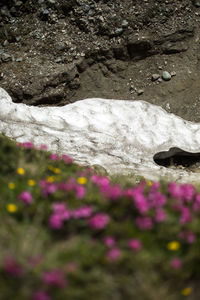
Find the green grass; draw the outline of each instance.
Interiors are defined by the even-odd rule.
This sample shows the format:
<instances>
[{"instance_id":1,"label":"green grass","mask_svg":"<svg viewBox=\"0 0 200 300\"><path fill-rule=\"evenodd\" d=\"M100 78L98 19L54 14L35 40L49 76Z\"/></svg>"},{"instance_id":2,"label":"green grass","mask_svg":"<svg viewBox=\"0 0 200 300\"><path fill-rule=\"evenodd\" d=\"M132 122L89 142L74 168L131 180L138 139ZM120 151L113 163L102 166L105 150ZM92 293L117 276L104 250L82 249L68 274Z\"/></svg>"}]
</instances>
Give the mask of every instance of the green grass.
<instances>
[{"instance_id":1,"label":"green grass","mask_svg":"<svg viewBox=\"0 0 200 300\"><path fill-rule=\"evenodd\" d=\"M127 190L132 190L138 186L142 186L142 195L147 199L152 189L152 183L139 177L128 178L120 175L107 178L103 169L97 166L93 169L65 161L61 158L52 161L49 152L32 148L19 147L16 143L0 135L0 300L23 300L28 299L41 300L50 299L63 300L67 299L74 300L133 300L160 300L199 299L200 295L198 284L200 276L200 227L199 210L194 211L193 206L196 201L197 189L187 202L184 198L184 206L190 211L192 218L183 224L180 223L180 211L175 210L174 205L179 201L168 192L168 182L162 182L156 191L165 196L167 201L163 208L167 218L160 222L155 223L155 213L157 208L150 208L144 215L149 217L154 221L151 229L141 230L136 223L136 219L142 216L135 203L135 198L127 195ZM65 205L70 217L62 220L57 229L50 222L53 212L53 207L57 202ZM92 219L96 214L102 214L108 218L100 228L96 228ZM83 206L89 207L92 211L87 217L72 217ZM179 234L184 231L196 237L191 243ZM128 243L133 238L141 243L141 247L131 248ZM170 265L174 258L178 258L182 265L175 269ZM115 245L107 246L104 239L108 236L113 238ZM25 191L29 193L23 198L22 193ZM98 183L94 183L94 178L98 179ZM101 175L95 175L98 170ZM116 251L116 257L111 251Z\"/></svg>"}]
</instances>

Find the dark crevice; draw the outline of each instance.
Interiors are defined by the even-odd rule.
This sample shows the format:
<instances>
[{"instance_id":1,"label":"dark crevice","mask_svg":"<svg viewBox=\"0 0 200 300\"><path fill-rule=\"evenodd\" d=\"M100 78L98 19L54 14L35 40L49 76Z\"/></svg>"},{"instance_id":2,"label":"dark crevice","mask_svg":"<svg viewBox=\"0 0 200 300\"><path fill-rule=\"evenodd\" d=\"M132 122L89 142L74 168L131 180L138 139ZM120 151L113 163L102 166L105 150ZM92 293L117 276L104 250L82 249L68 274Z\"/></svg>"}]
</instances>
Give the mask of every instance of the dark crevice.
<instances>
[{"instance_id":1,"label":"dark crevice","mask_svg":"<svg viewBox=\"0 0 200 300\"><path fill-rule=\"evenodd\" d=\"M200 152L196 153L193 153L185 151L179 148L174 147L172 148L171 148L167 151L160 152L155 154L153 158L155 163L158 165L166 167L179 166L186 167L184 168L190 167L197 166L195 167L200 167Z\"/></svg>"}]
</instances>

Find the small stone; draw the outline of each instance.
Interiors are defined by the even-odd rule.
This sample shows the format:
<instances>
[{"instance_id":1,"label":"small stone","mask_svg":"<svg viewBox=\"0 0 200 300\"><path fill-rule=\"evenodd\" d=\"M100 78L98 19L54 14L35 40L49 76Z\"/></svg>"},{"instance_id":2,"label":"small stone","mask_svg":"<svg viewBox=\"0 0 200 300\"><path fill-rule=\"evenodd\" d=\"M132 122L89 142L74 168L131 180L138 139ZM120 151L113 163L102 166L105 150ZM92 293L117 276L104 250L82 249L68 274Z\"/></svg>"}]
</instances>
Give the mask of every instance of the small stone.
<instances>
[{"instance_id":1,"label":"small stone","mask_svg":"<svg viewBox=\"0 0 200 300\"><path fill-rule=\"evenodd\" d=\"M15 37L16 42L19 42L21 40L21 36L16 36L18 37Z\"/></svg>"},{"instance_id":2,"label":"small stone","mask_svg":"<svg viewBox=\"0 0 200 300\"><path fill-rule=\"evenodd\" d=\"M6 40L3 42L3 46L8 46L9 44L8 40Z\"/></svg>"},{"instance_id":3,"label":"small stone","mask_svg":"<svg viewBox=\"0 0 200 300\"><path fill-rule=\"evenodd\" d=\"M123 20L122 25L121 24L122 28L124 28L128 27L129 23L127 20Z\"/></svg>"},{"instance_id":4,"label":"small stone","mask_svg":"<svg viewBox=\"0 0 200 300\"><path fill-rule=\"evenodd\" d=\"M41 20L46 21L48 20L49 14L49 10L45 9L42 9L40 12L40 16Z\"/></svg>"},{"instance_id":5,"label":"small stone","mask_svg":"<svg viewBox=\"0 0 200 300\"><path fill-rule=\"evenodd\" d=\"M7 62L12 61L12 56L8 54L4 53L3 53L1 57L3 62Z\"/></svg>"},{"instance_id":6,"label":"small stone","mask_svg":"<svg viewBox=\"0 0 200 300\"><path fill-rule=\"evenodd\" d=\"M174 71L173 71L170 73L172 77L175 76L176 76L176 72Z\"/></svg>"},{"instance_id":7,"label":"small stone","mask_svg":"<svg viewBox=\"0 0 200 300\"><path fill-rule=\"evenodd\" d=\"M123 28L117 28L114 33L114 36L118 36L122 34L123 30Z\"/></svg>"},{"instance_id":8,"label":"small stone","mask_svg":"<svg viewBox=\"0 0 200 300\"><path fill-rule=\"evenodd\" d=\"M138 96L143 94L144 92L144 90L143 89L139 89L138 91L137 89L137 94Z\"/></svg>"},{"instance_id":9,"label":"small stone","mask_svg":"<svg viewBox=\"0 0 200 300\"><path fill-rule=\"evenodd\" d=\"M24 60L22 59L24 58L20 57L16 59L16 62L22 62Z\"/></svg>"},{"instance_id":10,"label":"small stone","mask_svg":"<svg viewBox=\"0 0 200 300\"><path fill-rule=\"evenodd\" d=\"M86 13L88 13L90 9L90 6L88 4L84 4L82 7L82 10Z\"/></svg>"},{"instance_id":11,"label":"small stone","mask_svg":"<svg viewBox=\"0 0 200 300\"><path fill-rule=\"evenodd\" d=\"M62 58L58 58L54 61L57 63L62 63L63 61L63 59Z\"/></svg>"},{"instance_id":12,"label":"small stone","mask_svg":"<svg viewBox=\"0 0 200 300\"><path fill-rule=\"evenodd\" d=\"M159 79L160 77L160 75L155 73L156 74L152 74L152 81L155 81Z\"/></svg>"},{"instance_id":13,"label":"small stone","mask_svg":"<svg viewBox=\"0 0 200 300\"><path fill-rule=\"evenodd\" d=\"M163 80L167 81L171 80L171 76L169 72L165 71L162 73L162 76Z\"/></svg>"}]
</instances>

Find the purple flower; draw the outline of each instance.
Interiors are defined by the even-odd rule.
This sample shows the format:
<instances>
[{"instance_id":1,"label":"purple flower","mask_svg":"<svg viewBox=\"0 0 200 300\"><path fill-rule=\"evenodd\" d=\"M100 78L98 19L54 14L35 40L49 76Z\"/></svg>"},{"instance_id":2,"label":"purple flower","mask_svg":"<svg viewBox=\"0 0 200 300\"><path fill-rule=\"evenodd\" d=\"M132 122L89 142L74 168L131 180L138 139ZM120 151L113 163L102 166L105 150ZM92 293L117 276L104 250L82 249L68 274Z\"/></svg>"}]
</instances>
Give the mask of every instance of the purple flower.
<instances>
[{"instance_id":1,"label":"purple flower","mask_svg":"<svg viewBox=\"0 0 200 300\"><path fill-rule=\"evenodd\" d=\"M56 192L57 188L56 184L49 182L48 182L45 180L40 180L40 183L39 183L42 190L42 194L43 196L47 196Z\"/></svg>"},{"instance_id":2,"label":"purple flower","mask_svg":"<svg viewBox=\"0 0 200 300\"><path fill-rule=\"evenodd\" d=\"M67 208L65 203L53 203L52 208L53 209L53 213L50 217L49 222L49 226L54 229L58 229L62 228L64 221L70 219L71 215L71 213Z\"/></svg>"},{"instance_id":3,"label":"purple flower","mask_svg":"<svg viewBox=\"0 0 200 300\"><path fill-rule=\"evenodd\" d=\"M190 202L193 198L195 193L195 189L193 185L189 184L183 184L182 183L181 188L183 195L184 199L188 202Z\"/></svg>"},{"instance_id":4,"label":"purple flower","mask_svg":"<svg viewBox=\"0 0 200 300\"><path fill-rule=\"evenodd\" d=\"M137 239L129 239L127 243L129 248L135 251L137 251L141 250L142 246L141 241Z\"/></svg>"},{"instance_id":5,"label":"purple flower","mask_svg":"<svg viewBox=\"0 0 200 300\"><path fill-rule=\"evenodd\" d=\"M114 238L115 237L109 236L107 236L103 238L103 241L106 246L110 248L115 246L116 242Z\"/></svg>"},{"instance_id":6,"label":"purple flower","mask_svg":"<svg viewBox=\"0 0 200 300\"><path fill-rule=\"evenodd\" d=\"M139 229L144 230L149 230L153 228L153 223L151 217L145 216L143 217L137 217L135 222Z\"/></svg>"},{"instance_id":7,"label":"purple flower","mask_svg":"<svg viewBox=\"0 0 200 300\"><path fill-rule=\"evenodd\" d=\"M122 252L121 251L119 248L115 247L116 248L109 249L106 256L109 261L112 262L116 261L122 256Z\"/></svg>"},{"instance_id":8,"label":"purple flower","mask_svg":"<svg viewBox=\"0 0 200 300\"><path fill-rule=\"evenodd\" d=\"M44 273L42 277L43 282L49 285L57 287L62 287L66 286L67 282L66 280L63 272L59 270L52 270Z\"/></svg>"},{"instance_id":9,"label":"purple flower","mask_svg":"<svg viewBox=\"0 0 200 300\"><path fill-rule=\"evenodd\" d=\"M22 268L15 260L12 256L10 256L6 258L4 266L4 271L9 275L15 277L22 277L24 273L24 272Z\"/></svg>"},{"instance_id":10,"label":"purple flower","mask_svg":"<svg viewBox=\"0 0 200 300\"><path fill-rule=\"evenodd\" d=\"M86 190L84 186L80 185L76 185L76 189L75 187L76 193L76 197L79 199L83 199L85 196Z\"/></svg>"},{"instance_id":11,"label":"purple flower","mask_svg":"<svg viewBox=\"0 0 200 300\"><path fill-rule=\"evenodd\" d=\"M56 154L50 154L50 157L49 158L54 161L56 161L60 159L60 157Z\"/></svg>"},{"instance_id":12,"label":"purple flower","mask_svg":"<svg viewBox=\"0 0 200 300\"><path fill-rule=\"evenodd\" d=\"M28 191L23 191L18 197L18 199L22 202L26 203L27 204L31 204L33 202L33 198L30 192Z\"/></svg>"},{"instance_id":13,"label":"purple flower","mask_svg":"<svg viewBox=\"0 0 200 300\"><path fill-rule=\"evenodd\" d=\"M192 221L192 216L190 212L190 209L188 207L184 206L183 206L180 208L181 212L180 224L183 225Z\"/></svg>"},{"instance_id":14,"label":"purple flower","mask_svg":"<svg viewBox=\"0 0 200 300\"><path fill-rule=\"evenodd\" d=\"M51 300L50 296L44 291L38 291L34 293L32 299L33 300Z\"/></svg>"},{"instance_id":15,"label":"purple flower","mask_svg":"<svg viewBox=\"0 0 200 300\"><path fill-rule=\"evenodd\" d=\"M172 198L182 199L183 195L183 191L181 187L182 186L180 186L174 182L171 182L168 186L168 192Z\"/></svg>"},{"instance_id":16,"label":"purple flower","mask_svg":"<svg viewBox=\"0 0 200 300\"><path fill-rule=\"evenodd\" d=\"M106 227L110 220L110 218L107 214L101 213L97 213L97 214L90 218L89 220L89 224L91 228L96 229L104 229Z\"/></svg>"},{"instance_id":17,"label":"purple flower","mask_svg":"<svg viewBox=\"0 0 200 300\"><path fill-rule=\"evenodd\" d=\"M73 217L73 218L77 219L82 218L86 218L90 217L93 211L93 209L89 206L84 206L82 207L81 207L77 209L76 209L73 211L71 213Z\"/></svg>"},{"instance_id":18,"label":"purple flower","mask_svg":"<svg viewBox=\"0 0 200 300\"><path fill-rule=\"evenodd\" d=\"M180 269L182 266L182 262L180 258L176 257L177 258L173 258L170 263L171 267L175 269Z\"/></svg>"},{"instance_id":19,"label":"purple flower","mask_svg":"<svg viewBox=\"0 0 200 300\"><path fill-rule=\"evenodd\" d=\"M73 159L67 155L63 154L65 155L62 155L62 158L66 164L70 164L73 163Z\"/></svg>"},{"instance_id":20,"label":"purple flower","mask_svg":"<svg viewBox=\"0 0 200 300\"><path fill-rule=\"evenodd\" d=\"M165 211L163 209L159 208L160 209L156 209L156 212L154 220L158 223L165 221L167 218Z\"/></svg>"}]
</instances>

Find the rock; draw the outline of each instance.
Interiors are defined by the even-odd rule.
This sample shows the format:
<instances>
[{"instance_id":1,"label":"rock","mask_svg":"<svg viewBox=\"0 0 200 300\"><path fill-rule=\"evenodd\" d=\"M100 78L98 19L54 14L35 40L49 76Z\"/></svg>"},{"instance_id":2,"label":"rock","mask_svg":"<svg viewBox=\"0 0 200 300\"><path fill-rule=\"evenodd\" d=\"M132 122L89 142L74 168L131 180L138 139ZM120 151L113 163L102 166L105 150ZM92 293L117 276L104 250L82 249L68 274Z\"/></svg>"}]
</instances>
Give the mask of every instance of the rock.
<instances>
[{"instance_id":1,"label":"rock","mask_svg":"<svg viewBox=\"0 0 200 300\"><path fill-rule=\"evenodd\" d=\"M200 1L198 0L194 0L192 1L194 5L194 6L199 7L200 7Z\"/></svg>"},{"instance_id":2,"label":"rock","mask_svg":"<svg viewBox=\"0 0 200 300\"><path fill-rule=\"evenodd\" d=\"M42 9L40 12L40 19L44 21L47 21L49 17L49 10L47 9Z\"/></svg>"},{"instance_id":3,"label":"rock","mask_svg":"<svg viewBox=\"0 0 200 300\"><path fill-rule=\"evenodd\" d=\"M6 53L3 53L1 56L1 58L3 62L7 62L12 61L12 56Z\"/></svg>"},{"instance_id":4,"label":"rock","mask_svg":"<svg viewBox=\"0 0 200 300\"><path fill-rule=\"evenodd\" d=\"M162 49L164 54L170 54L184 52L188 50L188 46L183 42L178 42L174 43L170 42L165 43L162 47Z\"/></svg>"},{"instance_id":5,"label":"rock","mask_svg":"<svg viewBox=\"0 0 200 300\"><path fill-rule=\"evenodd\" d=\"M82 5L82 10L86 13L88 13L90 9L90 5L86 4Z\"/></svg>"},{"instance_id":6,"label":"rock","mask_svg":"<svg viewBox=\"0 0 200 300\"><path fill-rule=\"evenodd\" d=\"M20 57L16 59L16 62L22 62L24 60L22 59L24 58Z\"/></svg>"},{"instance_id":7,"label":"rock","mask_svg":"<svg viewBox=\"0 0 200 300\"><path fill-rule=\"evenodd\" d=\"M162 78L164 81L168 81L171 80L171 74L169 72L165 71L162 73Z\"/></svg>"},{"instance_id":8,"label":"rock","mask_svg":"<svg viewBox=\"0 0 200 300\"><path fill-rule=\"evenodd\" d=\"M174 71L173 71L170 73L172 77L175 76L176 76L176 72Z\"/></svg>"},{"instance_id":9,"label":"rock","mask_svg":"<svg viewBox=\"0 0 200 300\"><path fill-rule=\"evenodd\" d=\"M143 89L139 89L138 91L137 89L137 94L138 96L143 94L144 92L144 90Z\"/></svg>"},{"instance_id":10,"label":"rock","mask_svg":"<svg viewBox=\"0 0 200 300\"><path fill-rule=\"evenodd\" d=\"M118 28L114 31L113 35L112 33L111 35L116 37L117 36L121 35L123 32L123 28Z\"/></svg>"},{"instance_id":11,"label":"rock","mask_svg":"<svg viewBox=\"0 0 200 300\"><path fill-rule=\"evenodd\" d=\"M130 23L126 20L123 20L121 25L123 29L124 28L127 28L129 24Z\"/></svg>"},{"instance_id":12,"label":"rock","mask_svg":"<svg viewBox=\"0 0 200 300\"><path fill-rule=\"evenodd\" d=\"M160 77L160 75L156 73L154 74L152 74L152 81L155 81L159 79Z\"/></svg>"}]
</instances>

